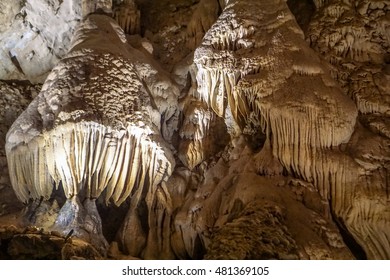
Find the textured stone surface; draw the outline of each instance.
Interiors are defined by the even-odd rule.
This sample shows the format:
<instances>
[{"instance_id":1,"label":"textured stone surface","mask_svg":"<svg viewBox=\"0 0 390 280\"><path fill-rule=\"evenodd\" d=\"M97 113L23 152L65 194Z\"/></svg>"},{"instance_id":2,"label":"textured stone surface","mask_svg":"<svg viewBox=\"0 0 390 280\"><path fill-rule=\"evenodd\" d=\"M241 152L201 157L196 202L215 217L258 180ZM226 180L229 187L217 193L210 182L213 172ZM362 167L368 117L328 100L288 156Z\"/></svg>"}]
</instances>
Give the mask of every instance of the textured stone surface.
<instances>
[{"instance_id":1,"label":"textured stone surface","mask_svg":"<svg viewBox=\"0 0 390 280\"><path fill-rule=\"evenodd\" d=\"M11 226L0 228L0 242L1 246L0 255L0 259L29 260L33 259L38 260L96 260L103 259L103 256L92 246L88 243L84 241L70 236L66 237L59 236L56 232L47 232L39 228L31 227L21 230Z\"/></svg>"},{"instance_id":2,"label":"textured stone surface","mask_svg":"<svg viewBox=\"0 0 390 280\"><path fill-rule=\"evenodd\" d=\"M338 81L347 96L354 100L359 112L359 118L365 127L356 127L354 135L349 144L349 150L358 164L358 175L359 179L354 185L352 193L342 189L337 189L334 201L336 215L341 217L346 228L351 232L370 258L389 258L389 242L390 222L388 214L390 210L387 181L388 171L389 150L388 145L389 141L388 134L389 124L387 119L389 107L388 99L390 80L388 72L389 36L389 19L390 1L369 1L363 0L351 2L328 1L319 7L308 28L307 37L312 47L330 63L332 76ZM366 128L375 133L370 133Z\"/></svg>"},{"instance_id":3,"label":"textured stone surface","mask_svg":"<svg viewBox=\"0 0 390 280\"><path fill-rule=\"evenodd\" d=\"M2 63L0 67L0 79L12 79L29 80L33 82L43 82L48 73L55 65L67 52L75 29L82 17L82 12L81 1L68 0L60 1L56 0L20 1L7 1L1 3L5 7L7 16L9 16L8 24L3 25L3 32L0 33L0 56Z\"/></svg>"},{"instance_id":4,"label":"textured stone surface","mask_svg":"<svg viewBox=\"0 0 390 280\"><path fill-rule=\"evenodd\" d=\"M159 184L169 176L174 166L174 159L159 131L168 137L174 129L175 101L175 88L167 77L153 69L151 65L126 43L125 34L109 16L90 15L79 28L74 39L74 44L68 55L54 68L44 84L40 93L12 126L7 135L7 150L12 184L19 199L25 202L50 199L53 192L53 185L63 191L67 200L60 211L54 225L54 229L65 234L72 228L74 234L94 243L94 239L103 239L101 224L94 200L104 194L107 203L112 201L116 205L122 204L129 196L133 197L130 211L136 208L146 194L147 204L151 211L155 192L164 192L163 187L159 188ZM125 224L123 230L125 235L130 228ZM90 228L84 226L90 223Z\"/></svg>"},{"instance_id":5,"label":"textured stone surface","mask_svg":"<svg viewBox=\"0 0 390 280\"><path fill-rule=\"evenodd\" d=\"M212 0L60 1L38 0L34 6L31 1L3 1L0 34L1 78L40 81L50 72L42 88L16 82L0 83L2 116L1 134L8 131L7 144L8 165L2 152L3 172L0 183L1 238L7 246L1 246L1 258L31 258L200 259L351 259L355 258L388 259L390 255L390 230L388 172L390 153L389 105L386 98L389 88L389 2L384 0L330 1ZM7 167L17 198L27 203L24 210L11 190ZM37 226L36 232L26 225Z\"/></svg>"}]
</instances>

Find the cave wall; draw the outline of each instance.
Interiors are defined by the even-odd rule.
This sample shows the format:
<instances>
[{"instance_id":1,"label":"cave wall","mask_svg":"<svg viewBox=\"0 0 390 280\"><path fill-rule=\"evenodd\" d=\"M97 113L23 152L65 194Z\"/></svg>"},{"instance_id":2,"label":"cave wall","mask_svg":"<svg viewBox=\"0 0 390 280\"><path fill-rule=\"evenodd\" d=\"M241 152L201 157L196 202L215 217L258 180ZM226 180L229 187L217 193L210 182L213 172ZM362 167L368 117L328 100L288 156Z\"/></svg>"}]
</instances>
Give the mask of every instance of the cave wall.
<instances>
[{"instance_id":1,"label":"cave wall","mask_svg":"<svg viewBox=\"0 0 390 280\"><path fill-rule=\"evenodd\" d=\"M387 185L389 153L387 95L389 84L388 1L266 1L237 0L221 1L195 0L177 1L40 1L34 6L28 1L4 1L0 40L2 51L1 79L29 80L34 83L45 81L41 90L24 99L11 81L2 86L5 127L1 133L7 132L7 157L12 186L18 198L26 204L21 220L16 218L6 221L19 227L40 226L47 234L72 235L93 245L103 257L169 259L175 258L238 259L344 259L356 258L388 259L390 252L389 190ZM21 103L22 109L10 115L6 109L13 102ZM106 213L117 213L122 222L109 223ZM9 179L4 175L4 189L12 197ZM22 95L28 95L32 85L21 87ZM6 210L7 214L19 212L19 206ZM10 129L11 122L27 107ZM18 243L18 249L23 256L23 246Z\"/></svg>"}]
</instances>

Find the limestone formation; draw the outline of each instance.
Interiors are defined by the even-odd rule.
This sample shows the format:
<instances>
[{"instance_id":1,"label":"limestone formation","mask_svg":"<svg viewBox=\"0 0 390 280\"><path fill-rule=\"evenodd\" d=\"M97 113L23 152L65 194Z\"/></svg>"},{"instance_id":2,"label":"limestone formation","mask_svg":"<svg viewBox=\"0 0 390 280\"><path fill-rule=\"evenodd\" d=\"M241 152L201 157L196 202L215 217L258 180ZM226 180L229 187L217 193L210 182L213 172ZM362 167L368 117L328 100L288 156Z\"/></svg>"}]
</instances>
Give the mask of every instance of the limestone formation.
<instances>
[{"instance_id":1,"label":"limestone formation","mask_svg":"<svg viewBox=\"0 0 390 280\"><path fill-rule=\"evenodd\" d=\"M206 32L209 30L213 23L217 20L219 12L220 7L219 6L219 2L215 0L207 1L209 0L201 0L196 9L187 27L187 29L189 40L189 44L192 49L198 46Z\"/></svg>"},{"instance_id":2,"label":"limestone formation","mask_svg":"<svg viewBox=\"0 0 390 280\"><path fill-rule=\"evenodd\" d=\"M316 0L312 1L276 0L173 0L145 1L141 0L87 1L2 1L0 25L0 79L45 81L42 86L18 81L0 82L2 116L1 135L7 133L5 147L7 162L1 149L0 202L0 258L101 259L361 259L390 259L390 209L388 181L390 164L389 76L389 0ZM10 186L23 205L8 201L2 206L2 200L16 201Z\"/></svg>"},{"instance_id":3,"label":"limestone formation","mask_svg":"<svg viewBox=\"0 0 390 280\"><path fill-rule=\"evenodd\" d=\"M160 74L154 76L152 81L148 80L154 74L142 72L142 65L136 66L131 47L126 45L126 40L120 28L106 16L88 16L77 31L71 51L52 71L42 88L41 92L25 111L15 122L8 132L6 149L12 185L19 199L25 202L42 199L48 200L53 192L53 187L62 189L68 200L60 211L54 227L67 231L73 228L81 227L88 233L101 233L97 211L93 201L103 195L106 201L119 205L131 196L133 208L137 206L141 199L147 199L148 206L152 207L154 194L165 190L159 190L159 184L168 178L174 166L174 161L169 148L159 133L169 125L170 112L166 112L175 104L162 105L175 93L173 86ZM95 229L86 229L88 215L93 215ZM150 94L157 99L160 111L152 103ZM165 120L160 119L161 115L167 116ZM89 210L96 214L88 214ZM85 200L82 205L80 199Z\"/></svg>"},{"instance_id":4,"label":"limestone formation","mask_svg":"<svg viewBox=\"0 0 390 280\"><path fill-rule=\"evenodd\" d=\"M140 32L140 13L134 0L124 0L121 4L116 7L115 8L113 12L114 16L118 23L125 32L125 33L132 34L139 34Z\"/></svg>"},{"instance_id":5,"label":"limestone formation","mask_svg":"<svg viewBox=\"0 0 390 280\"><path fill-rule=\"evenodd\" d=\"M83 14L84 17L87 16L92 13L99 12L103 12L108 14L112 12L112 0L83 0L79 2L81 2Z\"/></svg>"},{"instance_id":6,"label":"limestone formation","mask_svg":"<svg viewBox=\"0 0 390 280\"><path fill-rule=\"evenodd\" d=\"M344 92L354 100L358 110L361 122L370 130L384 137L372 134L361 127L356 127L354 136L349 145L355 161L358 165L358 182L354 183L355 194L347 196L349 203L340 200L341 195L335 195L334 204L338 204L336 213L341 216L344 224L355 237L370 258L389 258L389 216L388 189L386 180L378 178L387 178L388 146L388 123L387 119L388 109L388 95L390 83L389 76L386 70L388 62L387 58L389 51L389 31L388 18L390 3L386 1L327 1L320 6L309 27L307 36L311 46L321 54L331 65L332 76L341 84ZM370 146L383 148L375 149L366 149Z\"/></svg>"},{"instance_id":7,"label":"limestone formation","mask_svg":"<svg viewBox=\"0 0 390 280\"><path fill-rule=\"evenodd\" d=\"M2 62L0 66L0 78L7 80L17 79L22 80L28 80L35 83L42 83L50 71L67 52L75 29L83 16L82 5L82 1L65 0L61 1L57 0L28 0L24 1L20 0L6 0L1 3L5 7L0 9L1 11L5 11L10 18L7 24L1 24L5 29L0 35L0 57Z\"/></svg>"},{"instance_id":8,"label":"limestone formation","mask_svg":"<svg viewBox=\"0 0 390 280\"><path fill-rule=\"evenodd\" d=\"M197 66L198 99L208 104L217 115L224 118L229 133L233 136L242 133L247 134L263 132L269 140L273 155L288 172L314 184L324 201L330 201L331 210L344 225L366 250L367 254L373 258L388 258L388 237L389 227L387 215L386 189L369 185L367 178L362 182L359 178L367 169L374 170L372 164L382 169L387 157L369 164L359 159L362 155L355 151L355 137L351 138L355 128L357 112L356 108L329 76L330 71L304 41L303 36L284 2L272 1L255 2L249 1L229 1L222 14L205 36L201 45L195 52L194 61ZM380 233L367 231L362 225L372 222L372 216L362 215L361 211L374 211L379 218L372 227L381 227ZM347 154L334 148L349 143ZM357 127L354 135L364 134L361 128ZM374 193L382 192L379 204ZM367 136L367 142L373 141L373 136ZM383 146L388 141L376 139L376 143L384 141ZM361 201L365 201L366 209L361 206ZM367 241L368 236L376 241ZM361 187L367 191L358 191ZM364 198L359 197L364 192ZM356 208L356 212L349 211Z\"/></svg>"}]
</instances>

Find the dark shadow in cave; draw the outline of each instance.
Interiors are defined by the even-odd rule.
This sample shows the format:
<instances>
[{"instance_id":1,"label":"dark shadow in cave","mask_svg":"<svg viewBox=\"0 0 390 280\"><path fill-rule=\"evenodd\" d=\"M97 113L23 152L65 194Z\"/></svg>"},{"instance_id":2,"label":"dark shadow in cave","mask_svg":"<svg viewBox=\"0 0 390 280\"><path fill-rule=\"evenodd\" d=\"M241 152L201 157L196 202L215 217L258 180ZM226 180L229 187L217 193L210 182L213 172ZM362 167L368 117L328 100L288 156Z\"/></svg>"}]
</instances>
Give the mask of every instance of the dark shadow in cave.
<instances>
[{"instance_id":1,"label":"dark shadow in cave","mask_svg":"<svg viewBox=\"0 0 390 280\"><path fill-rule=\"evenodd\" d=\"M357 260L367 260L367 256L365 252L361 246L356 241L353 237L345 228L342 224L344 224L343 223L339 221L337 224L342 237L344 242L350 250Z\"/></svg>"},{"instance_id":2,"label":"dark shadow in cave","mask_svg":"<svg viewBox=\"0 0 390 280\"><path fill-rule=\"evenodd\" d=\"M96 204L100 217L102 221L102 226L103 234L106 239L108 243L110 243L115 240L116 235L124 220L128 211L129 207L129 201L124 202L118 207L112 205L107 205L103 199L98 199Z\"/></svg>"},{"instance_id":3,"label":"dark shadow in cave","mask_svg":"<svg viewBox=\"0 0 390 280\"><path fill-rule=\"evenodd\" d=\"M312 17L316 9L315 5L312 0L288 0L287 3L288 7L295 17L297 22L303 31L305 34L307 30Z\"/></svg>"},{"instance_id":4,"label":"dark shadow in cave","mask_svg":"<svg viewBox=\"0 0 390 280\"><path fill-rule=\"evenodd\" d=\"M344 242L354 256L357 260L367 260L367 256L365 252L361 246L354 238L350 232L347 229L342 219L337 217L333 211L331 211L331 215L333 220L336 224L339 230ZM331 207L331 203L330 201L330 205Z\"/></svg>"}]
</instances>

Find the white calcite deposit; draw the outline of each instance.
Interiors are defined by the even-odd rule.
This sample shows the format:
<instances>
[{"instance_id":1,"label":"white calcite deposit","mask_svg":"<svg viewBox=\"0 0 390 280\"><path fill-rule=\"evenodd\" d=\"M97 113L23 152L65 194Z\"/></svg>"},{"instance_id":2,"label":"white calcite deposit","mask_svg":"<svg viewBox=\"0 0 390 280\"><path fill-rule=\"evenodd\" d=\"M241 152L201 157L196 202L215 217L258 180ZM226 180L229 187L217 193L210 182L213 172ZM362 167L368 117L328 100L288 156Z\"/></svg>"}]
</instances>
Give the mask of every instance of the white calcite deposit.
<instances>
[{"instance_id":1,"label":"white calcite deposit","mask_svg":"<svg viewBox=\"0 0 390 280\"><path fill-rule=\"evenodd\" d=\"M343 221L344 225L366 250L367 254L373 258L388 258L389 245L387 233L389 229L389 220L386 215L389 205L386 201L386 188L372 186L365 180L359 180L363 174L385 163L387 156L377 156L380 162L367 164L370 152L361 155L355 152L356 139L352 135L363 133L356 126L357 108L330 76L330 69L309 46L304 40L303 35L284 1L230 1L216 22L206 34L201 44L195 51L194 62L197 67L197 78L198 90L194 95L200 102L208 105L218 116L223 118L230 134L234 137L238 134L254 134L262 131L267 139L263 149L268 148L272 151L272 156L266 156L268 163L261 163L264 174L278 174L278 166L275 171L269 161L274 157L289 174L294 174L308 182L313 183L324 201L329 201L332 212ZM193 230L198 233L187 239L194 240L197 236L205 236L204 230L213 225L212 218L206 218L211 204L196 201L196 209L202 209L195 224L201 221L210 221L205 228L198 226ZM371 223L372 216L361 212L375 212L378 217L375 228L382 228L370 233L362 224ZM199 156L191 148L187 150L188 157L194 156L194 163ZM201 135L208 125L198 125ZM178 222L181 228L192 219L191 215L186 222ZM193 145L199 145L200 140L194 137ZM381 200L377 200L377 192L381 192ZM203 243L208 243L208 238L204 237ZM263 161L263 154L256 159ZM367 241L367 235L375 241ZM317 3L318 8L326 3ZM367 141L373 141L372 137L368 136ZM347 151L340 147L349 146ZM187 250L195 245L187 245ZM206 182L205 189L210 186ZM220 215L213 213L213 217Z\"/></svg>"},{"instance_id":2,"label":"white calcite deposit","mask_svg":"<svg viewBox=\"0 0 390 280\"><path fill-rule=\"evenodd\" d=\"M67 0L62 1L54 0L49 1L43 0L11 1L7 0L2 2L4 14L10 17L6 22L9 24L1 24L3 29L0 35L0 57L2 62L0 66L0 79L12 79L29 80L33 82L43 82L49 72L68 51L72 37L76 27L82 18L82 10L81 1Z\"/></svg>"},{"instance_id":3,"label":"white calcite deposit","mask_svg":"<svg viewBox=\"0 0 390 280\"><path fill-rule=\"evenodd\" d=\"M7 164L2 153L2 167L8 168L13 189L18 199L25 203L24 222L52 232L43 234L80 238L97 249L96 254L113 258L175 259L388 259L390 255L390 210L388 181L390 164L389 46L388 1L380 0L319 0L312 3L291 1L280 0L86 1L2 1L0 23L0 79L44 81L41 91L28 106L24 94L12 89L13 84L0 85L4 125L1 132L8 130L5 147ZM1 176L2 189L10 189L7 177ZM10 103L18 103L17 111L10 110ZM24 254L10 249L14 257ZM27 106L10 128L16 116Z\"/></svg>"},{"instance_id":4,"label":"white calcite deposit","mask_svg":"<svg viewBox=\"0 0 390 280\"><path fill-rule=\"evenodd\" d=\"M78 199L98 199L104 191L105 201L119 205L132 195L132 205L137 206L141 199L147 199L147 203L151 208L160 183L169 177L175 164L171 151L160 133L161 130L175 130L170 125L176 92L174 86L167 77L155 71L143 71L142 56L127 44L123 32L115 22L107 16L91 15L78 28L70 51L51 72L43 86L41 92L15 122L8 132L6 149L12 185L18 198L25 202L42 198L46 200L50 198L54 188L61 188L70 203L77 204ZM161 115L167 117L163 121Z\"/></svg>"}]
</instances>

